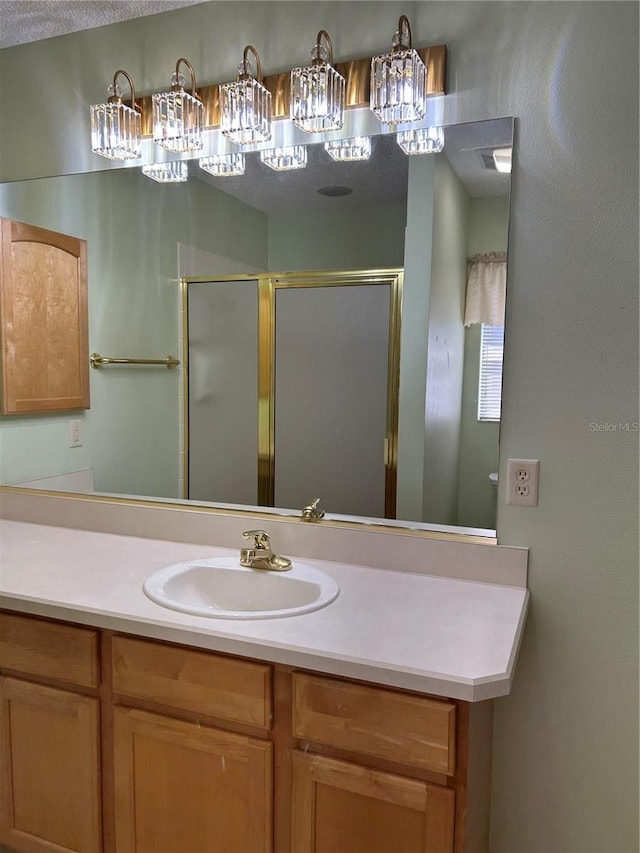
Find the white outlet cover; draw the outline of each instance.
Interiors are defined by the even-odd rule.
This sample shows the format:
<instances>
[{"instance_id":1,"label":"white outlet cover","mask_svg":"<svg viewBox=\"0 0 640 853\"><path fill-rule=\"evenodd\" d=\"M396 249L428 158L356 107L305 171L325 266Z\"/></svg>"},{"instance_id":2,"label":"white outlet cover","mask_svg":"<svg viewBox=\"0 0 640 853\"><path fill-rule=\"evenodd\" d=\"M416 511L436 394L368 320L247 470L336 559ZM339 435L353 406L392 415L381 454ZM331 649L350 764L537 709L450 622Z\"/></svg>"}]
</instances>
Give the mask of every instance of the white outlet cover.
<instances>
[{"instance_id":1,"label":"white outlet cover","mask_svg":"<svg viewBox=\"0 0 640 853\"><path fill-rule=\"evenodd\" d=\"M508 459L507 480L507 505L534 507L538 505L539 477L539 460L531 459Z\"/></svg>"}]
</instances>

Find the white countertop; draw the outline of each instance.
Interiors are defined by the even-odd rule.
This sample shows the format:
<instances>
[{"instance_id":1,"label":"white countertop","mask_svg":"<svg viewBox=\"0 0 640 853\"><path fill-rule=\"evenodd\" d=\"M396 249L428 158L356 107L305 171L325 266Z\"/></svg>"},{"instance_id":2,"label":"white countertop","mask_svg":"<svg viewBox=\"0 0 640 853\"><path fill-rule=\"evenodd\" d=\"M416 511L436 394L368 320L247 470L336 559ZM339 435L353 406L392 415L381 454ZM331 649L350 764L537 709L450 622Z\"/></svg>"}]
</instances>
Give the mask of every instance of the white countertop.
<instances>
[{"instance_id":1,"label":"white countertop","mask_svg":"<svg viewBox=\"0 0 640 853\"><path fill-rule=\"evenodd\" d=\"M186 615L155 604L142 591L143 580L156 569L177 562L238 553L228 549L91 532L4 520L0 522L0 604L2 608L259 659L472 702L509 694L528 603L528 591L521 588L312 560L337 580L341 593L331 605L312 613L278 619L233 621Z\"/></svg>"}]
</instances>

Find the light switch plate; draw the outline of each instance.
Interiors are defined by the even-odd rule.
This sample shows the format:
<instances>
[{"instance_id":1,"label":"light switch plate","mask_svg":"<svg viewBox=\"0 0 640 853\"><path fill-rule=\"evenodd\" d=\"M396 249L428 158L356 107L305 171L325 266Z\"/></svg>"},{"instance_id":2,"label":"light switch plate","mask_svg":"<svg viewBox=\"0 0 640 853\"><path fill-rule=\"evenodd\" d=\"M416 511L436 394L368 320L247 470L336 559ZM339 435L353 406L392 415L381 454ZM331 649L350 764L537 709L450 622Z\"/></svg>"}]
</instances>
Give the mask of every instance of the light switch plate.
<instances>
[{"instance_id":1,"label":"light switch plate","mask_svg":"<svg viewBox=\"0 0 640 853\"><path fill-rule=\"evenodd\" d=\"M81 447L82 445L82 421L79 419L73 419L69 421L69 434L68 439L70 448Z\"/></svg>"}]
</instances>

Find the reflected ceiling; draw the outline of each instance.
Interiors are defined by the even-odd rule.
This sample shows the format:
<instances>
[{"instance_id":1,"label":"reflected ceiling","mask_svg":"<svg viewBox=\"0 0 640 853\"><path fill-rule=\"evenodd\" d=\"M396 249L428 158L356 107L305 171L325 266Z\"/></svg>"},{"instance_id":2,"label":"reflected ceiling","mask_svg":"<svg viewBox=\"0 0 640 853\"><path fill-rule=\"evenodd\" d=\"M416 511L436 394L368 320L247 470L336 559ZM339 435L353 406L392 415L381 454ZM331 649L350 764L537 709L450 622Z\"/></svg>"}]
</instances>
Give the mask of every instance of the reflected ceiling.
<instances>
[{"instance_id":1,"label":"reflected ceiling","mask_svg":"<svg viewBox=\"0 0 640 853\"><path fill-rule=\"evenodd\" d=\"M262 164L256 152L246 155L246 171L243 176L219 178L210 175L199 168L196 161L190 162L190 177L204 181L256 208L270 214L288 215L303 212L342 212L373 203L406 202L408 167L409 159L397 145L394 133L373 138L372 155L368 162L335 163L320 144L310 145L308 151L308 166L304 169L285 172L275 172ZM445 128L445 155L471 197L503 196L509 193L510 175L496 172L490 153L492 149L512 145L512 119L499 119ZM319 189L328 186L349 187L353 192L347 196L329 197L318 194Z\"/></svg>"}]
</instances>

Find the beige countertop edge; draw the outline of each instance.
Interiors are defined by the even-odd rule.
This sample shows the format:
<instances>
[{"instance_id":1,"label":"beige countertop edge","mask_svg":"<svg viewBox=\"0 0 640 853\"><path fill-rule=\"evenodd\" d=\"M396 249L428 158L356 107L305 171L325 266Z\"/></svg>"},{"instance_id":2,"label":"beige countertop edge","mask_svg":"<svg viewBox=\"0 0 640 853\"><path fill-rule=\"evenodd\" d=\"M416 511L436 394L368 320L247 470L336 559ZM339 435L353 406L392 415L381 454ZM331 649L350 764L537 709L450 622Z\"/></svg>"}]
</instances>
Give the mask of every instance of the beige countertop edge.
<instances>
[{"instance_id":1,"label":"beige countertop edge","mask_svg":"<svg viewBox=\"0 0 640 853\"><path fill-rule=\"evenodd\" d=\"M478 702L506 696L510 693L530 596L526 591L507 672L494 674L476 679L469 679L407 668L394 667L370 661L354 659L281 646L271 641L259 641L255 639L221 636L212 631L203 631L117 614L94 612L58 603L45 602L20 596L0 594L0 608L14 612L64 621L100 629L131 634L145 638L171 642L209 651L213 651L311 670L327 674L367 681L384 686L410 690L426 694L471 702Z\"/></svg>"}]
</instances>

